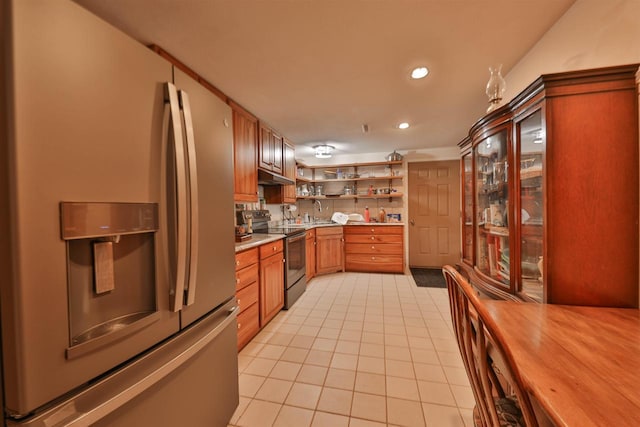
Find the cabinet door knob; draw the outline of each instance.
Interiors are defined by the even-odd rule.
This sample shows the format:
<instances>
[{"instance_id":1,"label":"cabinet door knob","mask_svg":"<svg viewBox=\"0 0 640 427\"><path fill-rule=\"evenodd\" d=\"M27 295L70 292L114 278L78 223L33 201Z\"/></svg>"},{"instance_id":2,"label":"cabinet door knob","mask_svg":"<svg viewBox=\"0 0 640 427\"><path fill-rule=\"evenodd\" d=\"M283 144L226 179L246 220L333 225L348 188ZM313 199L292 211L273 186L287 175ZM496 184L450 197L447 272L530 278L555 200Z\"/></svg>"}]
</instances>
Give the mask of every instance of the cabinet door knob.
<instances>
[{"instance_id":1,"label":"cabinet door knob","mask_svg":"<svg viewBox=\"0 0 640 427\"><path fill-rule=\"evenodd\" d=\"M242 327L241 323L238 323L237 328L240 329L241 329L241 325Z\"/></svg>"},{"instance_id":2,"label":"cabinet door knob","mask_svg":"<svg viewBox=\"0 0 640 427\"><path fill-rule=\"evenodd\" d=\"M241 301L240 299L237 299L237 304L240 305Z\"/></svg>"},{"instance_id":3,"label":"cabinet door knob","mask_svg":"<svg viewBox=\"0 0 640 427\"><path fill-rule=\"evenodd\" d=\"M238 260L236 260L236 266L239 266L240 265L240 261Z\"/></svg>"},{"instance_id":4,"label":"cabinet door knob","mask_svg":"<svg viewBox=\"0 0 640 427\"><path fill-rule=\"evenodd\" d=\"M373 227L371 230L372 234L375 230Z\"/></svg>"},{"instance_id":5,"label":"cabinet door knob","mask_svg":"<svg viewBox=\"0 0 640 427\"><path fill-rule=\"evenodd\" d=\"M377 259L376 258L372 256L371 259L373 260Z\"/></svg>"},{"instance_id":6,"label":"cabinet door knob","mask_svg":"<svg viewBox=\"0 0 640 427\"><path fill-rule=\"evenodd\" d=\"M371 240L375 240L375 237L373 236L372 235Z\"/></svg>"},{"instance_id":7,"label":"cabinet door knob","mask_svg":"<svg viewBox=\"0 0 640 427\"><path fill-rule=\"evenodd\" d=\"M371 249L375 249L375 246L373 245L372 244Z\"/></svg>"},{"instance_id":8,"label":"cabinet door knob","mask_svg":"<svg viewBox=\"0 0 640 427\"><path fill-rule=\"evenodd\" d=\"M236 284L239 284L240 282L240 278L237 278L236 280Z\"/></svg>"},{"instance_id":9,"label":"cabinet door knob","mask_svg":"<svg viewBox=\"0 0 640 427\"><path fill-rule=\"evenodd\" d=\"M282 262L285 263L286 261L287 260L283 259Z\"/></svg>"}]
</instances>

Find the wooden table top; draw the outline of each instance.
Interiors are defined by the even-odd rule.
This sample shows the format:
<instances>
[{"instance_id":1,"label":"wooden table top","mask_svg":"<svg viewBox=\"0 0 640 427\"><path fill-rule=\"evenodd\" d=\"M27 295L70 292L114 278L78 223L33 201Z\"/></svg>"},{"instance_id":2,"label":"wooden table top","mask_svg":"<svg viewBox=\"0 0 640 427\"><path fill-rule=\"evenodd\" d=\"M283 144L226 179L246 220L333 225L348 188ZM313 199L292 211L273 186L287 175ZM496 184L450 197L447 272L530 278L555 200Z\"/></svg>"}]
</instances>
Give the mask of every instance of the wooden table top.
<instances>
[{"instance_id":1,"label":"wooden table top","mask_svg":"<svg viewBox=\"0 0 640 427\"><path fill-rule=\"evenodd\" d=\"M554 423L560 426L582 427L589 426L640 426L640 311L636 309L623 309L493 301L485 301L492 316L497 322L517 362L529 392L540 404Z\"/></svg>"}]
</instances>

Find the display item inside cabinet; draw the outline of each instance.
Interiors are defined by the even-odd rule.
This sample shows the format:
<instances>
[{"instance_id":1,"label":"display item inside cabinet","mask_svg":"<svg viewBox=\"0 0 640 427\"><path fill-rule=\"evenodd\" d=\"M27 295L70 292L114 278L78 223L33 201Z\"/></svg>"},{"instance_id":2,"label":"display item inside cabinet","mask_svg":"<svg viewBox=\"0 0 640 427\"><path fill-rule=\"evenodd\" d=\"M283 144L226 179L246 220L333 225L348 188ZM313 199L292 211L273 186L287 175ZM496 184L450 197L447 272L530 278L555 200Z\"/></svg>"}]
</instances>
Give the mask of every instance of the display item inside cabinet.
<instances>
[{"instance_id":1,"label":"display item inside cabinet","mask_svg":"<svg viewBox=\"0 0 640 427\"><path fill-rule=\"evenodd\" d=\"M481 272L508 286L510 282L510 263L508 217L509 189L507 154L508 131L504 129L499 132L488 137L475 146L474 151L476 162L476 207L478 226L476 232L477 246L477 266Z\"/></svg>"}]
</instances>

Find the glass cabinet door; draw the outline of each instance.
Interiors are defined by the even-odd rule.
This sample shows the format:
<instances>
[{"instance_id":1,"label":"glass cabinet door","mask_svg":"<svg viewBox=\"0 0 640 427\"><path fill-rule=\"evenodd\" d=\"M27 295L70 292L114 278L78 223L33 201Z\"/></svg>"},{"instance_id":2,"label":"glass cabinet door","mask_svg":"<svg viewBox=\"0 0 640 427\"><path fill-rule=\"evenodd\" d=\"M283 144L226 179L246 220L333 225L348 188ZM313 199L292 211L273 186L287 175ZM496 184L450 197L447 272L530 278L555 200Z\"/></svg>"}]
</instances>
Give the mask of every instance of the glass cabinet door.
<instances>
[{"instance_id":1,"label":"glass cabinet door","mask_svg":"<svg viewBox=\"0 0 640 427\"><path fill-rule=\"evenodd\" d=\"M507 160L508 134L506 129L484 139L475 147L476 187L476 266L484 274L509 287L510 281L510 264L508 219L508 164Z\"/></svg>"},{"instance_id":2,"label":"glass cabinet door","mask_svg":"<svg viewBox=\"0 0 640 427\"><path fill-rule=\"evenodd\" d=\"M470 152L463 156L463 195L464 199L463 212L463 260L467 262L472 265L473 247L473 180L472 157Z\"/></svg>"},{"instance_id":3,"label":"glass cabinet door","mask_svg":"<svg viewBox=\"0 0 640 427\"><path fill-rule=\"evenodd\" d=\"M520 219L519 229L521 246L520 257L519 291L536 301L543 302L543 203L543 157L545 136L542 127L541 111L539 110L517 124L518 152L519 163Z\"/></svg>"}]
</instances>

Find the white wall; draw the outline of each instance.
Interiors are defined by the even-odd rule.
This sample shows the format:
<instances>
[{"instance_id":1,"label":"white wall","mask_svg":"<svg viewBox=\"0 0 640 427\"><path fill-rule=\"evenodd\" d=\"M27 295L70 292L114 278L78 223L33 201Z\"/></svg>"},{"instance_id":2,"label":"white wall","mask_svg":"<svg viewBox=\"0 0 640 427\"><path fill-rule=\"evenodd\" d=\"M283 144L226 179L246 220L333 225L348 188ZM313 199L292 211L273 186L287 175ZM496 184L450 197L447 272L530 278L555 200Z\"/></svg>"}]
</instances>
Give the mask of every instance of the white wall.
<instances>
[{"instance_id":1,"label":"white wall","mask_svg":"<svg viewBox=\"0 0 640 427\"><path fill-rule=\"evenodd\" d=\"M523 90L540 75L552 73L634 63L640 63L640 0L578 0L538 42L508 73L505 77L507 84L505 100L510 100Z\"/></svg>"}]
</instances>

